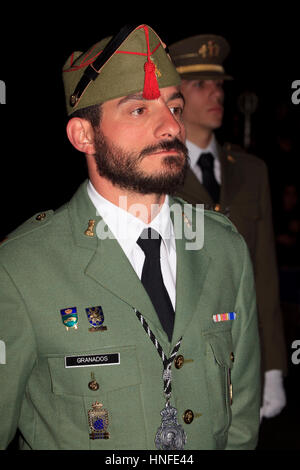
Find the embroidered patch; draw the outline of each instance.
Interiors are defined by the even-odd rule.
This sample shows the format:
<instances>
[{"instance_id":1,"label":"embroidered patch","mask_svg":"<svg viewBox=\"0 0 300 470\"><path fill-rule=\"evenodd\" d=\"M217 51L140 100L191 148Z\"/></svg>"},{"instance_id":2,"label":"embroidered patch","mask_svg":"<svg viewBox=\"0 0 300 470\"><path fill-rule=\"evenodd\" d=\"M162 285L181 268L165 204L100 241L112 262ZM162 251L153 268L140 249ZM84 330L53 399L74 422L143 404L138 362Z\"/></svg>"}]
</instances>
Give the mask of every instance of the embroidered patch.
<instances>
[{"instance_id":1,"label":"embroidered patch","mask_svg":"<svg viewBox=\"0 0 300 470\"><path fill-rule=\"evenodd\" d=\"M109 354L86 355L74 356L65 356L65 368L77 367L96 366L100 366L116 364L120 364L120 353L111 353Z\"/></svg>"},{"instance_id":2,"label":"embroidered patch","mask_svg":"<svg viewBox=\"0 0 300 470\"><path fill-rule=\"evenodd\" d=\"M234 320L236 319L236 313L234 312L231 312L227 313L223 313L215 315L213 315L213 321L216 322L221 322L225 321Z\"/></svg>"}]
</instances>

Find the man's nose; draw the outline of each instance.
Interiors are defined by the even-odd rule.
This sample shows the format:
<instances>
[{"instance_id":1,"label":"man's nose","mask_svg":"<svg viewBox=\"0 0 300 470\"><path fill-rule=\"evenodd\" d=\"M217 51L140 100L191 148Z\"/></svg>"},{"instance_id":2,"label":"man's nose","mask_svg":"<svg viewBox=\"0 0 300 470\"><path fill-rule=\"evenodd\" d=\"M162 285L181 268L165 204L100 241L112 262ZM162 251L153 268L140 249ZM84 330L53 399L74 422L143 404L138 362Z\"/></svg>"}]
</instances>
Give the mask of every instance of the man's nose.
<instances>
[{"instance_id":1,"label":"man's nose","mask_svg":"<svg viewBox=\"0 0 300 470\"><path fill-rule=\"evenodd\" d=\"M180 123L176 118L169 108L165 105L159 114L159 117L155 131L155 134L158 139L164 138L165 139L177 137L181 134L184 133L184 129L183 124Z\"/></svg>"}]
</instances>

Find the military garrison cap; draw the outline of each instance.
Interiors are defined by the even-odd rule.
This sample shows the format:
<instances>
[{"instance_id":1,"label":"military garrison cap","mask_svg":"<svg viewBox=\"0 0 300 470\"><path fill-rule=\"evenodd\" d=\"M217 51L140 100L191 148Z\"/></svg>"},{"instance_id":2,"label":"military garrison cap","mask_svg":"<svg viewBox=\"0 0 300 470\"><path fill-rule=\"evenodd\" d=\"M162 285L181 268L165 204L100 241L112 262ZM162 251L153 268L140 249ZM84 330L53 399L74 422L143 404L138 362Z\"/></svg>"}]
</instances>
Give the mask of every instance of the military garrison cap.
<instances>
[{"instance_id":1,"label":"military garrison cap","mask_svg":"<svg viewBox=\"0 0 300 470\"><path fill-rule=\"evenodd\" d=\"M114 38L108 37L95 44L85 52L73 52L63 67L63 76L67 110L68 116L76 110L134 93L143 92L144 99L157 99L160 95L159 88L171 86L176 86L180 84L180 77L165 50L164 44L152 28L144 24L137 26L125 26Z\"/></svg>"},{"instance_id":2,"label":"military garrison cap","mask_svg":"<svg viewBox=\"0 0 300 470\"><path fill-rule=\"evenodd\" d=\"M232 79L232 77L226 74L223 65L223 63L230 51L230 47L228 43L223 37L215 35L197 35L179 41L169 46L169 52L178 72L182 79L193 80L202 79L200 80Z\"/></svg>"}]
</instances>

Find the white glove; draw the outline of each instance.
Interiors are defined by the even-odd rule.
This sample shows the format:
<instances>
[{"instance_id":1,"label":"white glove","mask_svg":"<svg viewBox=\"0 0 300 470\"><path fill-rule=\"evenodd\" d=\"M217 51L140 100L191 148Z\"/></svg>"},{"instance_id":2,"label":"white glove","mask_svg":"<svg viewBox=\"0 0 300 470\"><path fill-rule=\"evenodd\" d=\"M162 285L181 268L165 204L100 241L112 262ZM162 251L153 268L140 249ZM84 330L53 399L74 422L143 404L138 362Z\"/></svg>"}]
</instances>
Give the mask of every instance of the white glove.
<instances>
[{"instance_id":1,"label":"white glove","mask_svg":"<svg viewBox=\"0 0 300 470\"><path fill-rule=\"evenodd\" d=\"M270 370L265 373L265 378L263 398L263 404L260 410L260 419L264 418L262 417L270 418L274 417L280 413L286 404L286 397L283 382L282 370Z\"/></svg>"}]
</instances>

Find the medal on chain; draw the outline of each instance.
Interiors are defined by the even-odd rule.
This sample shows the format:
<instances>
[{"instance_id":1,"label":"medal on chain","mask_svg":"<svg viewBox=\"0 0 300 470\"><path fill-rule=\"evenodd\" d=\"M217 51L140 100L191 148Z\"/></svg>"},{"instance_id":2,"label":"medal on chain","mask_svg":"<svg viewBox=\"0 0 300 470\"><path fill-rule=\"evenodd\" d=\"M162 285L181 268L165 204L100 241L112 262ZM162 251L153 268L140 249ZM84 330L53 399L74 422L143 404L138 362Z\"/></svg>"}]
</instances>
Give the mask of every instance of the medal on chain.
<instances>
[{"instance_id":1,"label":"medal on chain","mask_svg":"<svg viewBox=\"0 0 300 470\"><path fill-rule=\"evenodd\" d=\"M158 450L183 450L187 440L186 434L182 426L178 423L177 416L177 409L170 404L172 380L172 376L171 367L174 359L179 349L181 343L182 337L179 340L173 349L169 359L167 358L160 344L146 322L141 313L135 309L135 312L142 325L158 352L162 360L164 368L163 373L164 393L166 400L165 408L160 412L162 419L161 424L157 431L155 438L155 445Z\"/></svg>"}]
</instances>

